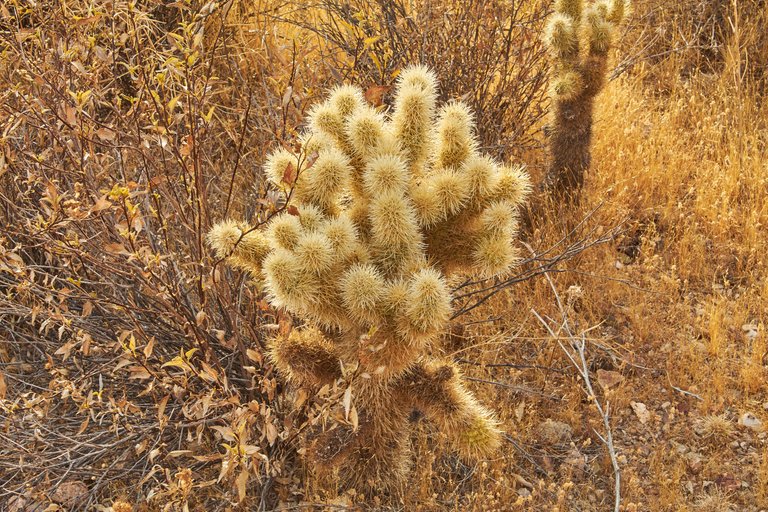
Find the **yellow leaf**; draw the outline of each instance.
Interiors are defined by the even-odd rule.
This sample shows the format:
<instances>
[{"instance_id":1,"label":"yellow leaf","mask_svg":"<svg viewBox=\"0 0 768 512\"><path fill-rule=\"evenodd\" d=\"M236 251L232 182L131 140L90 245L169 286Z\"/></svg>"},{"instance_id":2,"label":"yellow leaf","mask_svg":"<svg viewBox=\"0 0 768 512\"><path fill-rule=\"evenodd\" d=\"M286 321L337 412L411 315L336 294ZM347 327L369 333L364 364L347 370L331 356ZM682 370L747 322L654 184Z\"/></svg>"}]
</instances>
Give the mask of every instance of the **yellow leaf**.
<instances>
[{"instance_id":1,"label":"yellow leaf","mask_svg":"<svg viewBox=\"0 0 768 512\"><path fill-rule=\"evenodd\" d=\"M248 474L246 469L243 469L237 478L236 482L238 493L238 502L242 502L246 496L246 487L248 479Z\"/></svg>"},{"instance_id":2,"label":"yellow leaf","mask_svg":"<svg viewBox=\"0 0 768 512\"><path fill-rule=\"evenodd\" d=\"M155 341L155 337L151 337L147 345L146 345L143 351L143 352L146 358L148 358L152 355Z\"/></svg>"},{"instance_id":3,"label":"yellow leaf","mask_svg":"<svg viewBox=\"0 0 768 512\"><path fill-rule=\"evenodd\" d=\"M216 106L211 106L209 110L208 109L208 113L203 115L203 118L206 123L210 123L211 120L214 113L215 107Z\"/></svg>"},{"instance_id":4,"label":"yellow leaf","mask_svg":"<svg viewBox=\"0 0 768 512\"><path fill-rule=\"evenodd\" d=\"M380 36L372 36L374 37L369 37L365 39L364 40L364 49L368 49L374 44L382 37Z\"/></svg>"},{"instance_id":5,"label":"yellow leaf","mask_svg":"<svg viewBox=\"0 0 768 512\"><path fill-rule=\"evenodd\" d=\"M185 361L180 357L182 356L176 356L171 360L165 363L160 367L163 368L171 366L169 367L178 367L183 369L186 370L188 366L187 365Z\"/></svg>"},{"instance_id":6,"label":"yellow leaf","mask_svg":"<svg viewBox=\"0 0 768 512\"><path fill-rule=\"evenodd\" d=\"M180 95L177 95L168 102L167 107L168 112L171 113L174 111L175 107L178 102L180 98Z\"/></svg>"},{"instance_id":7,"label":"yellow leaf","mask_svg":"<svg viewBox=\"0 0 768 512\"><path fill-rule=\"evenodd\" d=\"M128 345L129 351L130 349L131 354L135 356L136 352L136 342L135 338L133 334L131 334L129 340Z\"/></svg>"}]
</instances>

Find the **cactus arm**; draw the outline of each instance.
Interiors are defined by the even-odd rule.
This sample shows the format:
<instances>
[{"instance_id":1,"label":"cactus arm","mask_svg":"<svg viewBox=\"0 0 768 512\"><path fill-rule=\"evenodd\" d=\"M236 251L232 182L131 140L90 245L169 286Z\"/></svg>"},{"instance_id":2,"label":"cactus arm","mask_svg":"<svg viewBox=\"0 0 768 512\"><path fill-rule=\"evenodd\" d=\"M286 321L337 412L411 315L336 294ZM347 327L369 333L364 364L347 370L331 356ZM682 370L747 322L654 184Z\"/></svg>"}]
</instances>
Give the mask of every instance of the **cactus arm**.
<instances>
[{"instance_id":1,"label":"cactus arm","mask_svg":"<svg viewBox=\"0 0 768 512\"><path fill-rule=\"evenodd\" d=\"M601 0L587 3L580 0L557 0L554 14L550 17L545 32L545 40L552 58L551 96L553 101L551 131L549 145L551 160L544 182L544 189L556 198L571 199L583 185L585 172L590 167L594 101L605 82L608 54L614 43L616 30L626 16L629 6L628 0Z\"/></svg>"},{"instance_id":2,"label":"cactus arm","mask_svg":"<svg viewBox=\"0 0 768 512\"><path fill-rule=\"evenodd\" d=\"M501 432L498 422L492 414L478 402L472 394L463 386L459 371L453 365L434 362L429 362L414 366L395 385L395 395L400 399L408 402L425 415L427 419L435 425L438 430L446 435L450 444L465 457L472 458L488 455L499 447L501 439Z\"/></svg>"}]
</instances>

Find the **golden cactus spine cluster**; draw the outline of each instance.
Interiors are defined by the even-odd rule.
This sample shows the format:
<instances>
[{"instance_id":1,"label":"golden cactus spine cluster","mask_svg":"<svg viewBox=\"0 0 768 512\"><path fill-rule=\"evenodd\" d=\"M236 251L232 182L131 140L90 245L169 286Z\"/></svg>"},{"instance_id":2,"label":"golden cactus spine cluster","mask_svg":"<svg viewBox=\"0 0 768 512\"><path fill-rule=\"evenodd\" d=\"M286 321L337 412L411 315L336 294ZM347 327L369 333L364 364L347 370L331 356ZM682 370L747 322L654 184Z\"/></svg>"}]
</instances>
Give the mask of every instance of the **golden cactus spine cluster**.
<instances>
[{"instance_id":1,"label":"golden cactus spine cluster","mask_svg":"<svg viewBox=\"0 0 768 512\"><path fill-rule=\"evenodd\" d=\"M471 110L461 102L450 102L437 109L437 79L427 68L416 66L401 71L391 112L383 113L366 104L361 89L345 85L332 90L327 100L311 111L298 155L281 148L270 155L265 164L266 177L290 198L291 209L274 217L263 230L255 231L242 222L224 221L207 236L217 255L263 279L269 301L305 323L271 341L271 359L282 374L296 386L317 387L345 380L353 392L359 422L355 425L339 421L317 426L306 452L319 469L341 469L346 484L361 485L371 478L393 483L407 471L411 412L418 410L433 422L459 452L469 457L488 454L499 445L500 433L495 417L464 387L460 373L452 364L435 358L439 338L451 315L450 279L457 274L492 276L509 271L516 259L517 211L531 187L522 167L503 165L479 153Z\"/></svg>"},{"instance_id":2,"label":"golden cactus spine cluster","mask_svg":"<svg viewBox=\"0 0 768 512\"><path fill-rule=\"evenodd\" d=\"M590 164L590 148L593 118L594 98L603 87L605 80L608 53L614 43L616 32L629 10L629 0L556 0L555 11L549 19L545 34L546 41L553 61L553 72L551 80L551 94L553 101L553 120L550 126L552 131L550 140L551 162L545 181L545 188L552 194L561 198L568 198L583 185L584 175Z\"/></svg>"}]
</instances>

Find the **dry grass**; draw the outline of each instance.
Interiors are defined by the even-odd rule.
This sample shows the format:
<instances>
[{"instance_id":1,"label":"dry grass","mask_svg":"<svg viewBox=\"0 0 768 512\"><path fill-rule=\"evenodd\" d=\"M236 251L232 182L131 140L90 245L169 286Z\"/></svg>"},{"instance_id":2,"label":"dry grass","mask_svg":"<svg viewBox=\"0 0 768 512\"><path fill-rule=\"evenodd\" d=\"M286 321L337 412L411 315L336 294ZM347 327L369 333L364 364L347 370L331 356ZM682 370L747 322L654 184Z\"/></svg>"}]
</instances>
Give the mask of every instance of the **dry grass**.
<instances>
[{"instance_id":1,"label":"dry grass","mask_svg":"<svg viewBox=\"0 0 768 512\"><path fill-rule=\"evenodd\" d=\"M288 391L261 356L267 325L276 318L243 276L216 265L198 241L212 221L260 196L258 166L269 145L291 142L305 110L327 85L344 78L386 86L402 60L420 58L406 38L391 45L386 32L366 49L361 23L342 30L348 41L363 40L362 59L290 18L333 15L336 3L319 3L310 15L293 5L224 3L205 19L203 2L176 9L149 0L135 3L38 2L37 10L20 1L0 6L0 434L0 510L38 510L53 502L70 509L161 510L323 510L609 510L613 501L613 469L602 442L603 422L557 342L536 318L557 319L561 313L548 280L534 275L492 296L483 305L457 317L446 350L473 380L480 398L497 408L509 436L496 458L469 464L443 448L439 434L420 424L412 441L416 456L410 483L395 495L329 497L319 492L295 450L310 397ZM693 1L639 3L624 37L617 75L598 99L592 164L580 205L568 212L543 212L527 242L537 254L561 240L565 229L598 208L565 242L599 238L625 219L620 236L582 251L548 275L565 301L570 327L587 341L585 351L599 401L610 404L613 441L622 475L622 509L628 511L760 510L768 508L768 438L761 427L739 420L748 412L767 426L768 235L768 109L765 105L766 3L734 1L703 10ZM519 103L529 105L523 114L483 113L491 120L519 119L508 129L487 131L484 146L524 158L536 177L544 166L540 142L540 87L501 94L492 87L486 90L496 109ZM422 11L376 30L450 29L471 34L450 24L453 2L424 2L447 11L440 17ZM379 76L367 50L387 44L392 66ZM447 43L418 46L427 62L437 62ZM521 149L505 148L522 125L529 140ZM624 379L603 388L597 370L619 373ZM456 42L456 55L484 48ZM545 4L530 1L527 21ZM267 201L248 217L270 214ZM132 35L124 41L112 39L115 29ZM448 82L453 68L446 63L440 81ZM544 63L533 59L531 81ZM183 63L202 44L197 62ZM477 12L498 7L475 1ZM492 61L476 59L495 74Z\"/></svg>"}]
</instances>

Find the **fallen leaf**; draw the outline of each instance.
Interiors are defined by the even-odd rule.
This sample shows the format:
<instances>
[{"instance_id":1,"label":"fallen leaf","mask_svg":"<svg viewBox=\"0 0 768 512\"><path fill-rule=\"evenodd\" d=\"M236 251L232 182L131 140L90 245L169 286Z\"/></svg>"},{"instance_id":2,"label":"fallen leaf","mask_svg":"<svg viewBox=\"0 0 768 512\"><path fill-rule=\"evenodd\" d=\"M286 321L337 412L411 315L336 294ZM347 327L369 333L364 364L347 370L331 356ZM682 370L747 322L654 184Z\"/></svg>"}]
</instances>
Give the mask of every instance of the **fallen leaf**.
<instances>
[{"instance_id":1,"label":"fallen leaf","mask_svg":"<svg viewBox=\"0 0 768 512\"><path fill-rule=\"evenodd\" d=\"M624 381L624 377L620 373L612 371L608 371L599 369L597 371L597 378L598 382L603 389L608 390L613 388L617 386Z\"/></svg>"},{"instance_id":2,"label":"fallen leaf","mask_svg":"<svg viewBox=\"0 0 768 512\"><path fill-rule=\"evenodd\" d=\"M381 106L383 103L383 98L386 93L391 89L391 86L379 85L375 85L370 87L365 91L364 96L365 98L372 106L377 107Z\"/></svg>"},{"instance_id":3,"label":"fallen leaf","mask_svg":"<svg viewBox=\"0 0 768 512\"><path fill-rule=\"evenodd\" d=\"M104 127L95 131L95 134L101 139L107 141L111 141L115 139L116 133L112 130L108 128Z\"/></svg>"}]
</instances>

